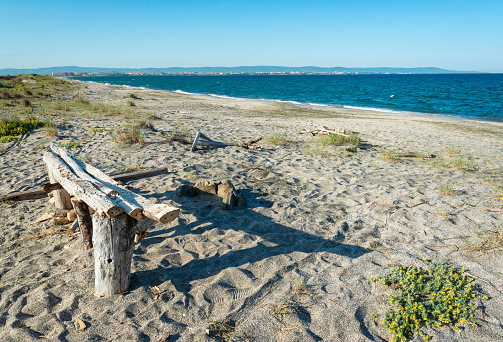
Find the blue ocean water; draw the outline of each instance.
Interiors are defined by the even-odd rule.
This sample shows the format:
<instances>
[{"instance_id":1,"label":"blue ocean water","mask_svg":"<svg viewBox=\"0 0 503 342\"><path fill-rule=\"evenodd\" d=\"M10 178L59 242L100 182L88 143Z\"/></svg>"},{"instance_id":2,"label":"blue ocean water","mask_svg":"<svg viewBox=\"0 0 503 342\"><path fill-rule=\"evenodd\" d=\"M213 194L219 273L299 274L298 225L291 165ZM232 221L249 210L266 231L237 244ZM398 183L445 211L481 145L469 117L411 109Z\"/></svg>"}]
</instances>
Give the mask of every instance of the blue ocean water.
<instances>
[{"instance_id":1,"label":"blue ocean water","mask_svg":"<svg viewBox=\"0 0 503 342\"><path fill-rule=\"evenodd\" d=\"M406 112L482 120L503 121L503 74L357 74L355 75L206 75L146 76L115 76L75 77L80 80L153 89L183 92L212 96L281 101L297 104L340 107L389 112Z\"/></svg>"}]
</instances>

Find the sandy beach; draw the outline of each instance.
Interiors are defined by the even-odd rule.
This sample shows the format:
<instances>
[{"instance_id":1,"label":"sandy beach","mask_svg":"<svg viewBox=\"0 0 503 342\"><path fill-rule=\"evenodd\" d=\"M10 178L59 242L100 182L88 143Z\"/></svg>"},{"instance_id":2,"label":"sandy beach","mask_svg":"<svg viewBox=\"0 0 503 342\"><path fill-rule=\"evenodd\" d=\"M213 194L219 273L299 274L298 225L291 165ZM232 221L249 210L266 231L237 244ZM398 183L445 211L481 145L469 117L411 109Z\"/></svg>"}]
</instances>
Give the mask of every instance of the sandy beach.
<instances>
[{"instance_id":1,"label":"sandy beach","mask_svg":"<svg viewBox=\"0 0 503 342\"><path fill-rule=\"evenodd\" d=\"M146 239L137 243L133 257L131 285L128 293L102 299L94 297L94 250L83 251L80 232L73 234L48 222L35 222L44 214L57 211L47 198L0 204L0 341L260 341L388 341L392 336L382 323L391 289L369 280L397 266L427 267L425 259L466 269L468 275L475 278L487 300L475 299L477 327L464 324L421 329L436 341L503 341L503 123L476 121L407 114L385 113L290 105L283 103L206 97L70 81L73 87L50 98L32 99L32 105L19 116L31 114L41 120L52 120L57 126L58 136L49 136L39 127L21 141L0 144L0 194L39 188L49 180L42 158L45 146L69 142L82 146L66 148L70 153L107 173L134 168L168 167L168 173L127 182L131 190L153 200L180 208L179 218L168 224L155 223ZM175 190L182 185L195 183L199 179L231 182L242 194L247 205L224 211L217 196L178 197ZM189 153L190 146L171 140L173 133L195 134L199 130L216 141L233 142L263 137L261 151L249 151L237 147L201 148ZM298 132L322 126L354 132L369 145L350 153L340 146L323 146L318 143L320 137ZM122 126L143 119L154 125L143 129L145 144L115 144L112 136ZM53 105L74 102L78 98L132 112L123 116ZM214 322L235 327L224 340L207 333ZM430 159L399 157L397 152L419 152L436 155ZM21 108L0 107L0 116L17 113ZM77 318L86 324L82 332L75 328ZM417 335L411 341L423 340Z\"/></svg>"}]
</instances>

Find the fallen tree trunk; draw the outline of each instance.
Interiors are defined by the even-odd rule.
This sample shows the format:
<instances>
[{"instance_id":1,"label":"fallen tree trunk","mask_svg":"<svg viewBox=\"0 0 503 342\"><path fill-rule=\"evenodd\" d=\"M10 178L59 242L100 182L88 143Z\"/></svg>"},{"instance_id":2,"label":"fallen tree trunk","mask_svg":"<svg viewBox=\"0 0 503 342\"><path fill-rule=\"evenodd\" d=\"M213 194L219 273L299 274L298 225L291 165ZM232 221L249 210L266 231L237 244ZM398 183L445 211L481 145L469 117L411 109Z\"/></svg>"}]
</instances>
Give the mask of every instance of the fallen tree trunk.
<instances>
[{"instance_id":1,"label":"fallen tree trunk","mask_svg":"<svg viewBox=\"0 0 503 342\"><path fill-rule=\"evenodd\" d=\"M104 214L110 217L116 216L123 212L122 208L121 208L104 194L87 181L77 177L60 158L50 151L44 153L43 159L56 181L65 189L79 200L84 202L95 210L98 215Z\"/></svg>"}]
</instances>

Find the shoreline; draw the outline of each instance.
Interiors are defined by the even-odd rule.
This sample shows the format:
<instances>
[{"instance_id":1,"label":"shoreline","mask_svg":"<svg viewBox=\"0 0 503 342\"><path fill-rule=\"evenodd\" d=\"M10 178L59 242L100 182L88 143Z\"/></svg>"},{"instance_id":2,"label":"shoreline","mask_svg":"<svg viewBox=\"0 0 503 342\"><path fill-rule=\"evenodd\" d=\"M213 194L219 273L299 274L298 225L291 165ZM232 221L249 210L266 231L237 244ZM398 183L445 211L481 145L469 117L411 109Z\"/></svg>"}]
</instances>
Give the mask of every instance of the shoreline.
<instances>
[{"instance_id":1,"label":"shoreline","mask_svg":"<svg viewBox=\"0 0 503 342\"><path fill-rule=\"evenodd\" d=\"M221 95L220 94L189 92L182 90L171 90L150 88L141 86L139 87L120 84L102 83L94 81L77 80L87 83L93 83L107 85L127 87L133 89L152 90L169 91L171 92L197 96L213 97L226 99L247 100L255 101L276 102L303 106L327 108L339 108L353 110L357 110L365 112L371 112L419 115L435 117L441 117L466 120L474 121L503 122L503 118L481 118L477 117L473 118L469 116L464 116L460 114L437 113L425 112L421 112L406 110L398 110L386 108L370 107L362 107L357 105L327 104L305 101L287 100L270 98L255 98L237 97L225 94ZM75 78L71 77L63 77L61 78L71 80Z\"/></svg>"},{"instance_id":2,"label":"shoreline","mask_svg":"<svg viewBox=\"0 0 503 342\"><path fill-rule=\"evenodd\" d=\"M44 145L74 143L81 147L65 147L71 153L107 173L128 167L153 168L168 165L169 173L126 182L131 191L181 209L180 217L168 225L155 224L146 238L135 245L129 293L100 300L94 296L94 252L82 250L81 234L61 231L49 222L36 222L42 215L56 211L47 198L2 204L0 218L0 341L65 340L79 342L99 339L119 341L216 341L205 332L214 323L228 323L238 328L231 332L233 341L346 341L389 340L392 336L382 323L391 289L367 279L389 273L394 266L429 267L423 259L449 263L475 277L487 299L473 303L482 307L475 313L477 328L464 323L459 331L450 326L423 328L435 341L489 341L503 338L503 267L501 263L503 244L498 244L503 218L503 201L497 194L503 187L503 123L389 113L377 113L337 108L317 108L280 103L225 99L90 83L71 79L74 88L46 99L33 99L32 115L56 123L58 136L47 136L42 128L36 130L0 156L0 193L33 189L49 181L42 157ZM195 183L197 179L231 182L242 193L247 206L222 211L220 199L208 195L177 197L178 186ZM237 147L201 148L189 153L189 146L170 140L172 134L182 132L192 136L199 130L216 141L233 142L261 137L262 151L247 151ZM320 145L319 137L298 132L320 126L355 132L370 145L350 153L341 146ZM141 128L145 144L118 145L112 138L124 125L135 126L143 119L154 126ZM431 159L397 157L397 152L422 152L437 155ZM296 305L279 316L277 306L287 302ZM79 333L74 325L78 318L87 326ZM298 294L298 284L305 284L309 294ZM85 107L76 102L77 97L89 102Z\"/></svg>"}]
</instances>

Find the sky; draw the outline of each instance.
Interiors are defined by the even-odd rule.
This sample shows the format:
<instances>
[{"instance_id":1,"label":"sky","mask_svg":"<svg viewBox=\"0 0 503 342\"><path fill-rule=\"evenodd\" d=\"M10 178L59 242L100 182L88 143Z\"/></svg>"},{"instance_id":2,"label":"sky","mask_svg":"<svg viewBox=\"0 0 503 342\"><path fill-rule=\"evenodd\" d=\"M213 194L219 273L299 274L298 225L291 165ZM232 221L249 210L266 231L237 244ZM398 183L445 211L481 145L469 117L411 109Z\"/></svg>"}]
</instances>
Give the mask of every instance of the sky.
<instances>
[{"instance_id":1,"label":"sky","mask_svg":"<svg viewBox=\"0 0 503 342\"><path fill-rule=\"evenodd\" d=\"M306 1L242 0L166 0L162 1L96 0L78 1L0 0L0 68L31 68L59 66L106 67L114 68L234 66L269 65L283 66L360 67L438 67L451 70L493 72L503 72L503 0L456 1L432 0L312 0Z\"/></svg>"}]
</instances>

